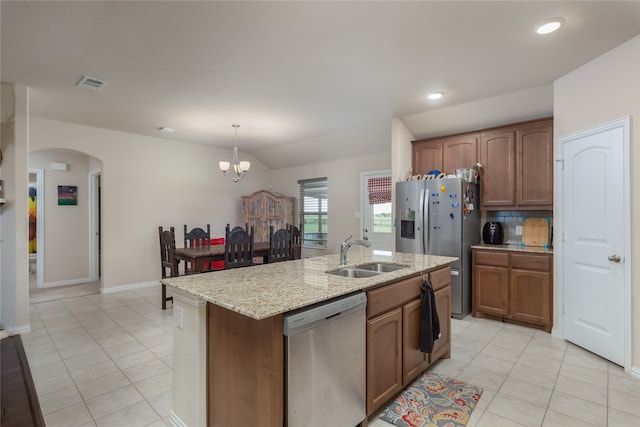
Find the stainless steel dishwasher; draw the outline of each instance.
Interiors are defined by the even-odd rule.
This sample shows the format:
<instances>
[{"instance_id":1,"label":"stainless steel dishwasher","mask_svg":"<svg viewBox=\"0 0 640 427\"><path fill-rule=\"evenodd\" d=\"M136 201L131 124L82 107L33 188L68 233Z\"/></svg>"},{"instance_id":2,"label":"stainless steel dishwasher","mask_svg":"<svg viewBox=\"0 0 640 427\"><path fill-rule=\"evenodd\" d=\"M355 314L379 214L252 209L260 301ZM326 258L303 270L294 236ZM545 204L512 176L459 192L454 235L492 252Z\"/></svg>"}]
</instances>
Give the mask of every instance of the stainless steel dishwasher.
<instances>
[{"instance_id":1,"label":"stainless steel dishwasher","mask_svg":"<svg viewBox=\"0 0 640 427\"><path fill-rule=\"evenodd\" d=\"M284 316L284 331L286 346L286 427L322 427L331 426L350 427L359 425L366 417L366 294L361 292L350 296L324 303Z\"/></svg>"}]
</instances>

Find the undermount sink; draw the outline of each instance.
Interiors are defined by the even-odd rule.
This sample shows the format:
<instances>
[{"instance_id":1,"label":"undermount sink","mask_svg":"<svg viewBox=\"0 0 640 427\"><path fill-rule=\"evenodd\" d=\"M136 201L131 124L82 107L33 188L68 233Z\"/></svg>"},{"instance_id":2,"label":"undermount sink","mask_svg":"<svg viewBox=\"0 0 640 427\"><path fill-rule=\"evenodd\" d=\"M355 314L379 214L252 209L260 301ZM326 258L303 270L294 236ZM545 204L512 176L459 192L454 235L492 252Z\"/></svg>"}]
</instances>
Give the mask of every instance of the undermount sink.
<instances>
[{"instance_id":1,"label":"undermount sink","mask_svg":"<svg viewBox=\"0 0 640 427\"><path fill-rule=\"evenodd\" d=\"M367 264L359 265L354 268L358 269L367 270L381 273L397 271L408 267L404 265L385 263L369 263Z\"/></svg>"},{"instance_id":2,"label":"undermount sink","mask_svg":"<svg viewBox=\"0 0 640 427\"><path fill-rule=\"evenodd\" d=\"M368 270L364 269L354 268L343 268L336 270L332 271L328 271L327 274L336 275L351 278L363 278L375 276L383 273L381 272Z\"/></svg>"},{"instance_id":3,"label":"undermount sink","mask_svg":"<svg viewBox=\"0 0 640 427\"><path fill-rule=\"evenodd\" d=\"M399 270L408 267L403 265L384 263L369 263L353 267L347 267L331 271L327 271L327 274L336 275L351 278L364 278L376 276L382 274Z\"/></svg>"}]
</instances>

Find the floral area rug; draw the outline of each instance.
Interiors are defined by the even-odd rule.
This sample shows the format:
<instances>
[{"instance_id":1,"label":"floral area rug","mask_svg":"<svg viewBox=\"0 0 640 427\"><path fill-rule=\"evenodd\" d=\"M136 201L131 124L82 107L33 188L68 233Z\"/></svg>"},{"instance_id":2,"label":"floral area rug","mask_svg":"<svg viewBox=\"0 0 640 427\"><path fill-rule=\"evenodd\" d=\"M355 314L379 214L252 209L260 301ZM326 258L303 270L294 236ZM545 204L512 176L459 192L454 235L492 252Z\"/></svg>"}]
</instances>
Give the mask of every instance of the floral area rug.
<instances>
[{"instance_id":1,"label":"floral area rug","mask_svg":"<svg viewBox=\"0 0 640 427\"><path fill-rule=\"evenodd\" d=\"M390 406L385 409L380 418L385 421L400 427L462 427L466 425L484 389L465 382L431 372L425 372L400 394Z\"/></svg>"}]
</instances>

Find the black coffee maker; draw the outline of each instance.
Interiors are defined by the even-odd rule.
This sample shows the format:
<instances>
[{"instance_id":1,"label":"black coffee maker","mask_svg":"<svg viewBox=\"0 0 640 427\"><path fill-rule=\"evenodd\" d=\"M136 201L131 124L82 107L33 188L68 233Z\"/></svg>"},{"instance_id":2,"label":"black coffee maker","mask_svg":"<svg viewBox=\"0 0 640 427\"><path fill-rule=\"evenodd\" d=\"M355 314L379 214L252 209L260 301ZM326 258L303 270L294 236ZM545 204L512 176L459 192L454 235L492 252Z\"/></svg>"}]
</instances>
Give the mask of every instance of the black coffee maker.
<instances>
[{"instance_id":1,"label":"black coffee maker","mask_svg":"<svg viewBox=\"0 0 640 427\"><path fill-rule=\"evenodd\" d=\"M485 244L502 244L504 238L504 234L502 224L499 222L486 222L483 228L483 240Z\"/></svg>"}]
</instances>

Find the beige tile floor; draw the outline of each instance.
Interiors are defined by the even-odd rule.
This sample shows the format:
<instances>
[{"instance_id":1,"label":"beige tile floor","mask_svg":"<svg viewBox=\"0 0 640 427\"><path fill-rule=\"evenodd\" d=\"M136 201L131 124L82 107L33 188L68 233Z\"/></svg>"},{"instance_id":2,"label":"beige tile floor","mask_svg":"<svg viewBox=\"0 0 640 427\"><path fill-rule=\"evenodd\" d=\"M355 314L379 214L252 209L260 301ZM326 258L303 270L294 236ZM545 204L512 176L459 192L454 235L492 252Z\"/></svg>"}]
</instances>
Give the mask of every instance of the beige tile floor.
<instances>
[{"instance_id":1,"label":"beige tile floor","mask_svg":"<svg viewBox=\"0 0 640 427\"><path fill-rule=\"evenodd\" d=\"M133 291L73 297L30 305L31 332L22 336L47 426L170 426L168 417L171 407L172 371L172 309L160 310L160 286ZM467 381L484 388L483 395L469 422L468 427L553 426L563 427L580 426L640 427L640 380L628 375L619 367L573 345L541 331L468 316L462 320L452 319L452 358L436 363L432 370ZM390 425L380 420L370 422L370 427L384 427Z\"/></svg>"}]
</instances>

